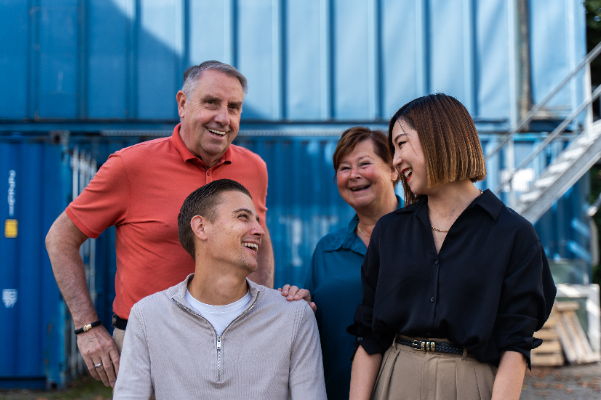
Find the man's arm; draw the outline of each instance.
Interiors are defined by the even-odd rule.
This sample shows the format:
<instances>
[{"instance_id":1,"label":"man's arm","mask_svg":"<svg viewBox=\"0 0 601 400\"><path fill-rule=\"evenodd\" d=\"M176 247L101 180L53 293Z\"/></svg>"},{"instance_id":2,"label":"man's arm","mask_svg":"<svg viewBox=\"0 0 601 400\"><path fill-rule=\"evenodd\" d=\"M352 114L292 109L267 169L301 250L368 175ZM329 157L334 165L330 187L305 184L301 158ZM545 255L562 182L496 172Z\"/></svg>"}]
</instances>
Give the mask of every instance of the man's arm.
<instances>
[{"instance_id":1,"label":"man's arm","mask_svg":"<svg viewBox=\"0 0 601 400\"><path fill-rule=\"evenodd\" d=\"M315 400L326 399L325 383L322 359L322 354L317 324L313 312L309 307L305 307L303 301L302 314L302 318L298 318L299 321L296 334L293 339L291 357L289 383L290 393L293 400L305 399Z\"/></svg>"},{"instance_id":2,"label":"man's arm","mask_svg":"<svg viewBox=\"0 0 601 400\"><path fill-rule=\"evenodd\" d=\"M258 270L249 275L249 279L256 283L263 285L269 288L273 288L274 282L274 257L272 244L269 232L266 226L264 227L265 233L262 239L261 245L259 249L258 258Z\"/></svg>"},{"instance_id":3,"label":"man's arm","mask_svg":"<svg viewBox=\"0 0 601 400\"><path fill-rule=\"evenodd\" d=\"M46 245L55 278L64 299L71 313L76 330L77 329L98 320L87 286L83 262L78 249L88 238L69 218L64 211L52 225L46 237ZM115 344L107 330L102 326L92 328L86 332L77 335L77 344L90 373L95 379L100 380L107 386L114 386L119 368L119 353ZM93 365L102 363L102 367L96 369Z\"/></svg>"}]
</instances>

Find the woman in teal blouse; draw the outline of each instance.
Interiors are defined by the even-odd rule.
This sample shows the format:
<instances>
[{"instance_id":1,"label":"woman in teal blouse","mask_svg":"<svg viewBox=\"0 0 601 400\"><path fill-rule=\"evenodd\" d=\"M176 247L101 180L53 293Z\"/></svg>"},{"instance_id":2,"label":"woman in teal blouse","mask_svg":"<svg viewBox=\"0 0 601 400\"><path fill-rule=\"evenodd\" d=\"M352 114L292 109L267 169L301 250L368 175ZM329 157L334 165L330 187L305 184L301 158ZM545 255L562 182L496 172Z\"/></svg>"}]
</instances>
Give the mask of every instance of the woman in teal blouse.
<instances>
[{"instance_id":1,"label":"woman in teal blouse","mask_svg":"<svg viewBox=\"0 0 601 400\"><path fill-rule=\"evenodd\" d=\"M333 156L333 161L338 189L344 200L357 212L347 227L324 236L317 245L315 250L305 286L317 307L316 316L319 328L323 355L324 369L328 399L348 399L350 386L351 368L351 359L354 349L354 337L346 333L346 327L353 323L355 310L362 299L361 268L372 231L378 219L400 207L400 199L395 195L394 188L399 179L397 171L393 168L391 155L388 148L386 134L363 127L356 127L343 132Z\"/></svg>"}]
</instances>

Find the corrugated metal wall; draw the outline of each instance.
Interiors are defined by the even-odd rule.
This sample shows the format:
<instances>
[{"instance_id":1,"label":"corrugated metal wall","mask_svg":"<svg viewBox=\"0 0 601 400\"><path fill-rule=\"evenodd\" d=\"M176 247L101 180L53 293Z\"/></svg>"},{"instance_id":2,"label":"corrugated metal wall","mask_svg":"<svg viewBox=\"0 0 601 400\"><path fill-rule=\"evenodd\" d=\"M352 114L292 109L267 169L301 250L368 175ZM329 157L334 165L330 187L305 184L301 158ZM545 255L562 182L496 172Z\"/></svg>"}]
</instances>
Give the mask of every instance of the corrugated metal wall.
<instances>
[{"instance_id":1,"label":"corrugated metal wall","mask_svg":"<svg viewBox=\"0 0 601 400\"><path fill-rule=\"evenodd\" d=\"M493 129L506 128L506 121L515 117L517 83L515 10L513 1L437 0L159 0L34 0L26 2L0 0L0 93L0 118L12 121L66 120L110 123L173 120L177 118L175 95L186 67L212 58L236 65L248 78L250 87L242 117L247 121L323 122L328 121L376 121L390 117L399 106L420 95L439 91L454 95L464 103L476 119L494 123ZM540 100L585 54L584 8L579 0L546 1L530 0L533 91L534 100ZM553 101L553 111L565 115L582 96L576 82Z\"/></svg>"},{"instance_id":2,"label":"corrugated metal wall","mask_svg":"<svg viewBox=\"0 0 601 400\"><path fill-rule=\"evenodd\" d=\"M63 332L67 329L66 309L60 305L60 296L44 246L45 234L66 203L70 177L63 168L61 146L49 145L46 141L34 139L29 140L1 138L0 143L0 171L3 199L8 191L8 202L4 201L0 210L0 220L2 224L2 233L0 237L0 289L3 301L0 305L0 341L2 349L0 360L0 378L16 377L26 386L45 387L47 376L57 378L51 368L65 361Z\"/></svg>"}]
</instances>

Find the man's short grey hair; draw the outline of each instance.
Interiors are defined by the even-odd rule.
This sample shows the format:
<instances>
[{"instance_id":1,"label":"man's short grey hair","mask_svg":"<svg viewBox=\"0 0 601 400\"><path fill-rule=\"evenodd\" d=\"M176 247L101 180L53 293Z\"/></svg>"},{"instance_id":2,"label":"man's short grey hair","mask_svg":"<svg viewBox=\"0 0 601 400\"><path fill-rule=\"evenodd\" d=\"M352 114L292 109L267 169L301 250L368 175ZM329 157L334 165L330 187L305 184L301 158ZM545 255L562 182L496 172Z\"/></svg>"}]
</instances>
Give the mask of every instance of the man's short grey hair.
<instances>
[{"instance_id":1,"label":"man's short grey hair","mask_svg":"<svg viewBox=\"0 0 601 400\"><path fill-rule=\"evenodd\" d=\"M207 70L217 70L231 77L238 79L245 95L247 92L247 80L235 67L215 60L211 60L203 62L199 65L189 67L184 73L184 81L182 90L187 98L191 98L197 86L202 73Z\"/></svg>"}]
</instances>

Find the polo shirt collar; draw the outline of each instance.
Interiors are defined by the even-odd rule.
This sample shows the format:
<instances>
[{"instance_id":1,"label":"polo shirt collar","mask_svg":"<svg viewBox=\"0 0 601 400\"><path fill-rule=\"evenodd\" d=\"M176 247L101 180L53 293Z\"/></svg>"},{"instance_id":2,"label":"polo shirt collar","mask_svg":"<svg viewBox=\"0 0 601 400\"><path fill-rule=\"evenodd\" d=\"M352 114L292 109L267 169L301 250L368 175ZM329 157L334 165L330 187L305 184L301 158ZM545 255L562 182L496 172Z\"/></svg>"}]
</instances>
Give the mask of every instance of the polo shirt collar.
<instances>
[{"instance_id":1,"label":"polo shirt collar","mask_svg":"<svg viewBox=\"0 0 601 400\"><path fill-rule=\"evenodd\" d=\"M487 189L470 204L467 208L478 206L487 212L496 222L504 205L504 203L500 200L488 189ZM427 204L427 196L421 196L418 201L401 209L397 210L397 213L404 213L413 212L419 216L423 210L428 210L423 206Z\"/></svg>"},{"instance_id":2,"label":"polo shirt collar","mask_svg":"<svg viewBox=\"0 0 601 400\"><path fill-rule=\"evenodd\" d=\"M184 162L189 162L187 161L198 162L193 160L198 160L202 165L206 164L196 156L187 148L183 142L179 133L181 128L181 122L175 126L172 137L172 142L177 151L179 152ZM230 164L232 160L232 155L231 144L224 154L220 159L215 165L216 166L221 164L226 163Z\"/></svg>"},{"instance_id":3,"label":"polo shirt collar","mask_svg":"<svg viewBox=\"0 0 601 400\"><path fill-rule=\"evenodd\" d=\"M337 251L341 249L345 249L350 250L365 256L367 249L363 241L359 239L357 233L355 232L359 221L358 215L356 213L349 223L346 231L337 232L332 240L328 245L324 247L324 251ZM394 195L397 199L399 209L403 206L399 195Z\"/></svg>"}]
</instances>

